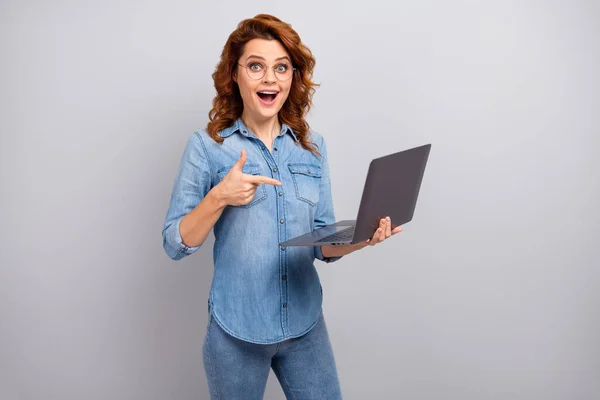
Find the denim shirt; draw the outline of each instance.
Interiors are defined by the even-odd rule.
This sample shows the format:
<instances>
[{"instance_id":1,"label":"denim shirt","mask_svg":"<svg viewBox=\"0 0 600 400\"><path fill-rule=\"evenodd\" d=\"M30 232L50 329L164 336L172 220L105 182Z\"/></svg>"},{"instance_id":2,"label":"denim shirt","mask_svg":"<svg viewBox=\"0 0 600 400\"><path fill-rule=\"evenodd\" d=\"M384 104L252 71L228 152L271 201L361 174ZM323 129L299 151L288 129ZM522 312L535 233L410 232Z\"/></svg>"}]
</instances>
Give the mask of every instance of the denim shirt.
<instances>
[{"instance_id":1,"label":"denim shirt","mask_svg":"<svg viewBox=\"0 0 600 400\"><path fill-rule=\"evenodd\" d=\"M281 182L281 186L259 185L251 203L241 206L227 206L214 227L215 240L213 249L214 273L208 301L209 309L217 323L227 332L238 339L261 344L270 344L306 334L316 323L321 313L322 303L322 289L314 261L334 262L342 257L324 258L319 246L279 246L283 241L335 222L326 146L323 137L314 131L308 139L317 145L322 158L302 148L292 129L284 123L271 151L239 119L231 126L218 133L225 140L219 145L204 131L196 131L188 140L176 177L162 233L164 250L171 259L179 260L197 251L200 246L189 247L182 243L179 228L181 218L194 209L212 187L220 182L239 158L242 148L246 150L247 159L242 171L247 174L268 176Z\"/></svg>"}]
</instances>

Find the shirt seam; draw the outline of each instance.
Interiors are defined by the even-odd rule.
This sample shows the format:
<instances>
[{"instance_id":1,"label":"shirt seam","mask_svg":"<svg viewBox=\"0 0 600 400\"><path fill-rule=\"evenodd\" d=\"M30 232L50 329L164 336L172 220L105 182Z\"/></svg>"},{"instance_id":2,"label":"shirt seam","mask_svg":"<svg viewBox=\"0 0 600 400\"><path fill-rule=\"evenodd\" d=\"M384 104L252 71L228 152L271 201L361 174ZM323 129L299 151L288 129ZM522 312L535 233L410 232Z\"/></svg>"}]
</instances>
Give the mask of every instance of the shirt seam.
<instances>
[{"instance_id":1,"label":"shirt seam","mask_svg":"<svg viewBox=\"0 0 600 400\"><path fill-rule=\"evenodd\" d=\"M283 312L282 325L283 323L282 330L285 338L289 332L289 310L287 307L289 300L289 292L288 269L288 251L284 249L283 254L283 272L286 276L286 280L284 284L280 276L281 290L282 296L284 292L282 286L285 285L285 294L286 298L282 299L286 305L286 309ZM282 207L283 217L286 222L287 220L287 215L285 193L282 199ZM287 240L287 230L284 223L283 232L283 241Z\"/></svg>"},{"instance_id":2,"label":"shirt seam","mask_svg":"<svg viewBox=\"0 0 600 400\"><path fill-rule=\"evenodd\" d=\"M208 162L209 170L211 177L211 179L214 175L214 169L209 155L205 145L204 141L199 133L200 132L195 132L196 137L197 136L199 140L205 156Z\"/></svg>"}]
</instances>

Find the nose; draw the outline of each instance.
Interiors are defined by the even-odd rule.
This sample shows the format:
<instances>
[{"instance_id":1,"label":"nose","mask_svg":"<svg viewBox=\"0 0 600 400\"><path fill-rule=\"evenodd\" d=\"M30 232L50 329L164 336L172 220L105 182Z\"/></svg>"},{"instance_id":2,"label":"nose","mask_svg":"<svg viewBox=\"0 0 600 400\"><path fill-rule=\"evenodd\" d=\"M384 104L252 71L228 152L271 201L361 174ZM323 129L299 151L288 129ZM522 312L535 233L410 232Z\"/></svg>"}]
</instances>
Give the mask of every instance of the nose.
<instances>
[{"instance_id":1,"label":"nose","mask_svg":"<svg viewBox=\"0 0 600 400\"><path fill-rule=\"evenodd\" d=\"M274 83L276 79L274 71L272 68L267 68L264 75L263 80L266 83Z\"/></svg>"}]
</instances>

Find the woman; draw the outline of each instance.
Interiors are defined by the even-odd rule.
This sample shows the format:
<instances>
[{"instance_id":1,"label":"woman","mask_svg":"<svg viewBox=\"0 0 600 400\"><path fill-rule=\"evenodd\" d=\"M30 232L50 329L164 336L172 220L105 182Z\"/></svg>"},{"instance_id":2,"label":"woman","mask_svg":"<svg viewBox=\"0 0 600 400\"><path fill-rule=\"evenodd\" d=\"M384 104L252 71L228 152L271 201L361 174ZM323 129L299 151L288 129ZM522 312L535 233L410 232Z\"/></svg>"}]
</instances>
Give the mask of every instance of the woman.
<instances>
[{"instance_id":1,"label":"woman","mask_svg":"<svg viewBox=\"0 0 600 400\"><path fill-rule=\"evenodd\" d=\"M311 81L315 60L291 26L272 16L261 14L241 22L226 43L213 76L217 93L206 130L193 133L187 144L177 173L163 232L163 248L172 259L177 260L196 252L214 227L214 275L209 297L209 322L203 348L204 366L212 399L261 399L272 367L288 399L338 399L341 395L334 358L322 311L322 289L313 260L332 262L354 251L376 244L401 231L401 226L392 230L390 219L382 220L372 239L356 245L311 247L280 247L279 242L335 222L325 141L322 136L310 130L305 120L316 85Z\"/></svg>"}]
</instances>

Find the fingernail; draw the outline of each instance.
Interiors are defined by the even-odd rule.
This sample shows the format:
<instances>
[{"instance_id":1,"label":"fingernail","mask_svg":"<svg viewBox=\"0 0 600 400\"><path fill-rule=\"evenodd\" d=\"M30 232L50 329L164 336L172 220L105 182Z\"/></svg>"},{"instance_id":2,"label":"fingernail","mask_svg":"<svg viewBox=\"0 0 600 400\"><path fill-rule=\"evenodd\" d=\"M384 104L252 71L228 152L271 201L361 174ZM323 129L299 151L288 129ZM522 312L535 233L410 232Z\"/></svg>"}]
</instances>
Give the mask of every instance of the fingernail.
<instances>
[{"instance_id":1,"label":"fingernail","mask_svg":"<svg viewBox=\"0 0 600 400\"><path fill-rule=\"evenodd\" d=\"M382 228L380 228L379 227L378 232L381 232L382 230Z\"/></svg>"},{"instance_id":2,"label":"fingernail","mask_svg":"<svg viewBox=\"0 0 600 400\"><path fill-rule=\"evenodd\" d=\"M385 218L388 220L386 221L390 221L391 220L389 216Z\"/></svg>"}]
</instances>

